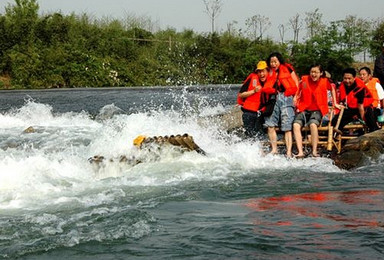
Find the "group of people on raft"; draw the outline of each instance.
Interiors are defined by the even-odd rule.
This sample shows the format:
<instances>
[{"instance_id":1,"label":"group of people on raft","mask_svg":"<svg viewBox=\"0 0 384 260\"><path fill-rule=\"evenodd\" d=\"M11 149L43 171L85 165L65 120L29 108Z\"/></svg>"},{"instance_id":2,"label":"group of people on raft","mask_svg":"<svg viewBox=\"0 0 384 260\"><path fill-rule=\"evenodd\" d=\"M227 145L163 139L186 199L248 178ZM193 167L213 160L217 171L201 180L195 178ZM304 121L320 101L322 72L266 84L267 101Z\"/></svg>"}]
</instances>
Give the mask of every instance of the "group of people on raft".
<instances>
[{"instance_id":1,"label":"group of people on raft","mask_svg":"<svg viewBox=\"0 0 384 260\"><path fill-rule=\"evenodd\" d=\"M300 80L292 65L285 62L281 54L276 52L269 55L266 61L259 61L256 68L244 81L238 94L237 101L243 112L242 116L245 133L248 137L257 137L264 134L266 128L271 148L271 154L278 154L277 139L277 127L284 133L286 149L286 157L293 157L292 148L294 136L297 147L296 158L304 158L302 130L303 126L308 126L310 130L312 150L312 157L319 157L318 148L319 137L318 128L323 121L330 118L333 126L338 125L338 129L342 130L348 123L358 120L367 126L369 133L380 128L377 118L383 117L384 91L377 78L373 78L369 67L364 67L359 70L359 76L354 68L347 68L342 71L343 79L337 87L332 81L328 73L318 63L310 66L308 75L302 76ZM328 108L333 107L333 114ZM336 113L343 109L343 113Z\"/></svg>"}]
</instances>

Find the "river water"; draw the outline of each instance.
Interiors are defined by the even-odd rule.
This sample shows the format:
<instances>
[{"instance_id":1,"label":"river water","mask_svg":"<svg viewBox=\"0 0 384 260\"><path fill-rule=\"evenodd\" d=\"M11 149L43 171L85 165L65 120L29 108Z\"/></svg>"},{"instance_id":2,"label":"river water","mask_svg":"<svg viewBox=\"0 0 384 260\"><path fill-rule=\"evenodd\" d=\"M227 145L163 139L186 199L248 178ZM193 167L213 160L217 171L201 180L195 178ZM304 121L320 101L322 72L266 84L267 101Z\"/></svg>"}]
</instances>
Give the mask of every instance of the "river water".
<instances>
[{"instance_id":1,"label":"river water","mask_svg":"<svg viewBox=\"0 0 384 260\"><path fill-rule=\"evenodd\" d=\"M0 259L237 259L384 259L384 187L383 158L364 167L350 171L340 170L327 158L308 158L301 160L290 160L282 156L263 155L259 142L243 140L237 135L224 131L215 124L199 124L201 117L223 113L233 107L238 86L214 86L210 87L111 89L87 89L24 91L0 91ZM197 144L207 152L206 156L193 152L180 154L171 150L162 151L156 160L149 160L136 165L108 159L102 166L96 167L87 160L94 155L102 155L106 158L132 157L140 153L131 143L137 135L167 135L184 133L192 135ZM31 125L36 130L30 134L23 131Z\"/></svg>"}]
</instances>

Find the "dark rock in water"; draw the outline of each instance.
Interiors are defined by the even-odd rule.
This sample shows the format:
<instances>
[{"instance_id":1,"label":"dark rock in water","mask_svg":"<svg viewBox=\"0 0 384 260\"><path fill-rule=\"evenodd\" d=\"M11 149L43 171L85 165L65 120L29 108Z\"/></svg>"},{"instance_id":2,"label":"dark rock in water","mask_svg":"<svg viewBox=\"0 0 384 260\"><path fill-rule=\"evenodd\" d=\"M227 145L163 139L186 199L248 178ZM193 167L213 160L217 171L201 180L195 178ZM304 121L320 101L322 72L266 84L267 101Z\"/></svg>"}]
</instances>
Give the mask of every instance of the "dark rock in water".
<instances>
[{"instance_id":1,"label":"dark rock in water","mask_svg":"<svg viewBox=\"0 0 384 260\"><path fill-rule=\"evenodd\" d=\"M336 165L341 168L349 170L350 169L366 165L370 163L370 161L378 159L380 155L384 153L384 129L363 135L357 138L348 140L343 147L341 153L333 157Z\"/></svg>"}]
</instances>

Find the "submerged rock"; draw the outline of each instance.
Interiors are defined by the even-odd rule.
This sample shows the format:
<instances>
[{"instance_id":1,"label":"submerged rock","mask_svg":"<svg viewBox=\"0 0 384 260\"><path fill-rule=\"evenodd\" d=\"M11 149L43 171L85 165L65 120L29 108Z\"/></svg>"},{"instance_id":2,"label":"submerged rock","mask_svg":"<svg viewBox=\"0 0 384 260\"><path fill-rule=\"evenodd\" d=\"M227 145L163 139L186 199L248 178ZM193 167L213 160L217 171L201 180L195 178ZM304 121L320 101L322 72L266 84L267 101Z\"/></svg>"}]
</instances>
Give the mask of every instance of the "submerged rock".
<instances>
[{"instance_id":1,"label":"submerged rock","mask_svg":"<svg viewBox=\"0 0 384 260\"><path fill-rule=\"evenodd\" d=\"M124 114L124 111L118 107L113 104L109 105L107 105L102 108L97 116L95 117L96 121L101 121L109 119L116 115Z\"/></svg>"},{"instance_id":2,"label":"submerged rock","mask_svg":"<svg viewBox=\"0 0 384 260\"><path fill-rule=\"evenodd\" d=\"M377 160L384 151L384 129L381 129L374 132L363 135L354 139L348 140L343 147L341 153L333 156L336 165L341 168L347 170L369 164L373 160Z\"/></svg>"}]
</instances>

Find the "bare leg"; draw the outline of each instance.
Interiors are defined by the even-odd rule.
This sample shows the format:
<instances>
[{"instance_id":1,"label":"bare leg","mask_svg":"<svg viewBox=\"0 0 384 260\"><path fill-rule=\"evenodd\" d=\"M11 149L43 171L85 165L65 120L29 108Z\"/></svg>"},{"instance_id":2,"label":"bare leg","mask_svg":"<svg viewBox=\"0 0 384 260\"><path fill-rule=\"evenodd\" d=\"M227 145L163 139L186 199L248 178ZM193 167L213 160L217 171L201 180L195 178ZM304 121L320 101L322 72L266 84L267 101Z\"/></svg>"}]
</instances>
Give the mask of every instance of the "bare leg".
<instances>
[{"instance_id":1,"label":"bare leg","mask_svg":"<svg viewBox=\"0 0 384 260\"><path fill-rule=\"evenodd\" d=\"M293 126L293 130L294 136L296 143L298 151L297 157L302 157L304 156L303 149L303 145L301 129L301 125L297 123L294 123Z\"/></svg>"},{"instance_id":2,"label":"bare leg","mask_svg":"<svg viewBox=\"0 0 384 260\"><path fill-rule=\"evenodd\" d=\"M319 140L318 133L318 129L317 125L312 123L313 124L310 124L311 139L312 147L312 155L316 157L320 155L317 153L317 149Z\"/></svg>"},{"instance_id":3,"label":"bare leg","mask_svg":"<svg viewBox=\"0 0 384 260\"><path fill-rule=\"evenodd\" d=\"M285 134L285 140L287 152L287 157L292 157L292 131L286 131Z\"/></svg>"},{"instance_id":4,"label":"bare leg","mask_svg":"<svg viewBox=\"0 0 384 260\"><path fill-rule=\"evenodd\" d=\"M277 146L277 136L276 131L274 127L268 127L268 134L271 145L272 151L271 149L271 154L276 154L278 153Z\"/></svg>"}]
</instances>

